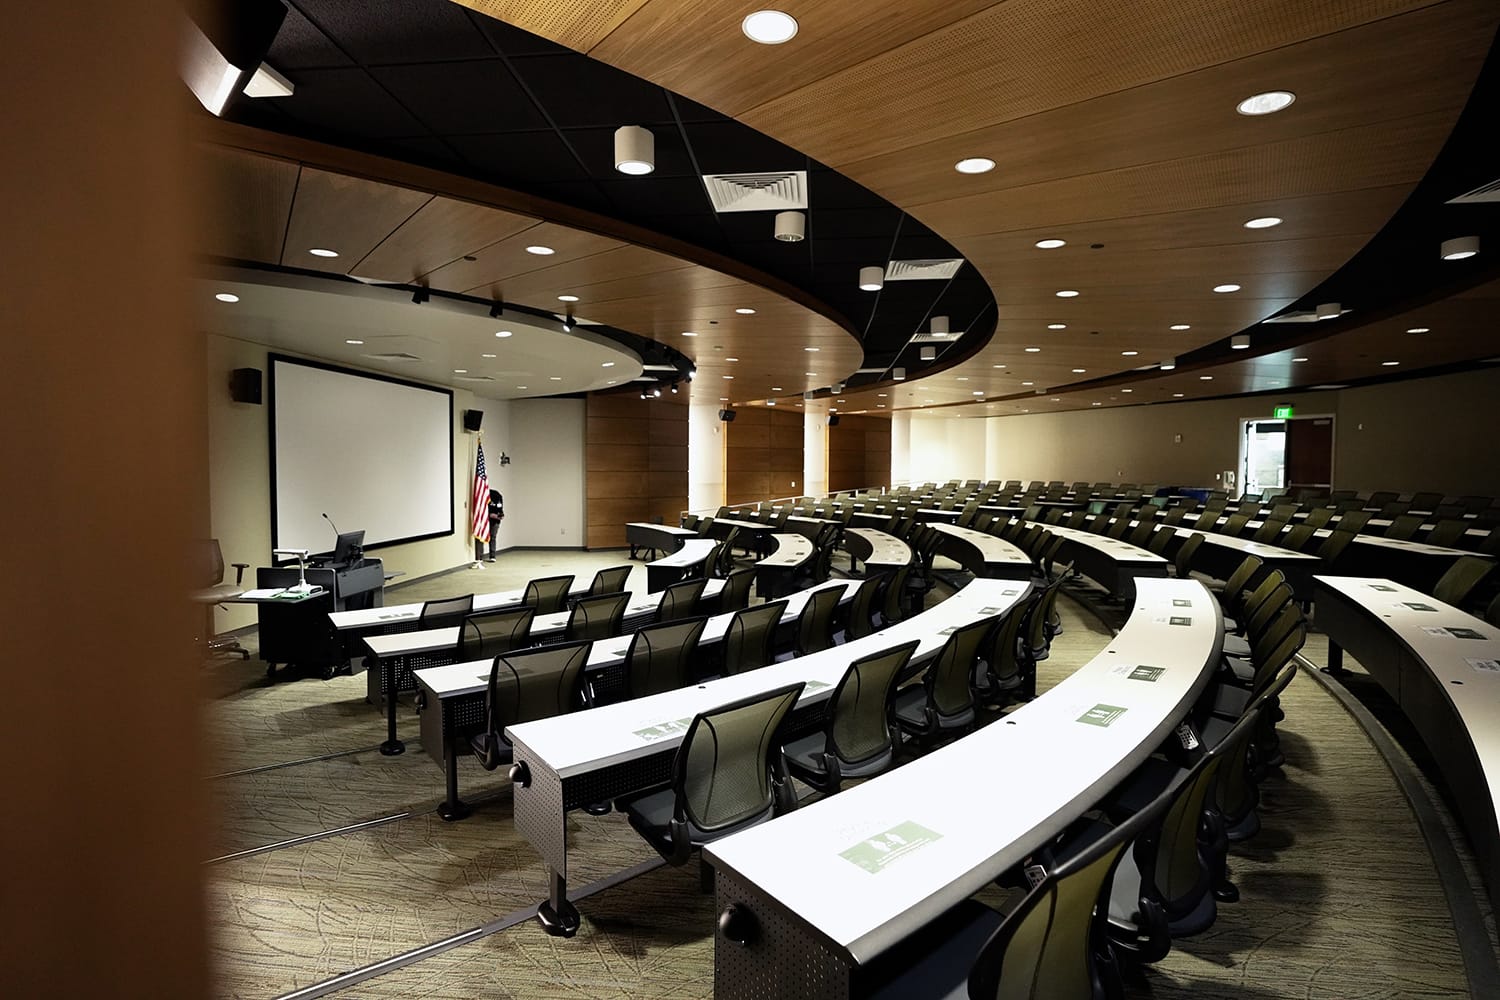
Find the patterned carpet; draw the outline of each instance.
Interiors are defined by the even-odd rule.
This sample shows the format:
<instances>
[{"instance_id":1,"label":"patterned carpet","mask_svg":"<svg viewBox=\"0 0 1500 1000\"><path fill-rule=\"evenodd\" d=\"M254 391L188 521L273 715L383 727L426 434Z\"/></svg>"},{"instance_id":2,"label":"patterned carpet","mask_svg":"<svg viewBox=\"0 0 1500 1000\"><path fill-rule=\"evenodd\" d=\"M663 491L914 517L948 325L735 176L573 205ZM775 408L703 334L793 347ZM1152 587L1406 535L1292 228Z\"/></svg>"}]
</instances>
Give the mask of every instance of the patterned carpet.
<instances>
[{"instance_id":1,"label":"patterned carpet","mask_svg":"<svg viewBox=\"0 0 1500 1000\"><path fill-rule=\"evenodd\" d=\"M408 754L388 759L373 751L212 780L221 811L221 854L373 819L411 813L387 824L207 866L220 996L273 997L491 922L545 895L543 865L512 829L507 782L466 762L461 781L475 814L461 823L444 823L431 811L442 796L441 771L416 743L416 717L403 705L402 732L412 743ZM1231 858L1243 900L1220 908L1217 924L1197 938L1175 942L1173 952L1131 987L1135 998L1429 998L1469 996L1445 900L1415 822L1387 767L1356 723L1314 679L1299 677L1283 697L1285 769L1263 785L1262 833ZM710 997L714 900L698 892L696 867L655 869L580 902L585 924L575 939L548 938L530 920L357 984L344 994L364 997L643 998ZM223 659L206 668L215 773L374 746L384 735L383 717L363 700L363 677L267 683L259 664ZM499 564L414 584L391 595L391 602L520 586L530 577L620 563L619 553L543 553L505 555ZM570 815L575 888L655 857L620 816ZM1083 603L1067 596L1060 604L1065 626L1038 678L1043 690L1102 649L1109 633ZM1314 635L1306 655L1321 663L1327 646Z\"/></svg>"}]
</instances>

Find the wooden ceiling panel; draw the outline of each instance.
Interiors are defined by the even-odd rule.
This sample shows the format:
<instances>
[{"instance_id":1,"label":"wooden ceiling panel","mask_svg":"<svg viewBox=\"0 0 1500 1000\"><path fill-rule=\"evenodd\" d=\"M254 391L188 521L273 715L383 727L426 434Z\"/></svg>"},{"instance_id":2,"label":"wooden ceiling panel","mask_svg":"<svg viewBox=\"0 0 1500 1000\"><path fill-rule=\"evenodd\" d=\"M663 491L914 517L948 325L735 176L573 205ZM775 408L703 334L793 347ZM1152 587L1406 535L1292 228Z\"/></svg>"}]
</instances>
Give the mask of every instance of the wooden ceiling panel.
<instances>
[{"instance_id":1,"label":"wooden ceiling panel","mask_svg":"<svg viewBox=\"0 0 1500 1000\"><path fill-rule=\"evenodd\" d=\"M645 4L648 0L455 0L471 9L578 50L587 52L605 38Z\"/></svg>"},{"instance_id":2,"label":"wooden ceiling panel","mask_svg":"<svg viewBox=\"0 0 1500 1000\"><path fill-rule=\"evenodd\" d=\"M1308 3L1303 0L1268 0L1253 4L1223 3L1218 0L1109 0L1086 4L1052 0L1048 2L998 3L970 17L924 35L738 116L748 123L835 166L1071 104L1311 39L1435 4L1436 0L1373 0L1363 3ZM849 18L859 17L862 5L849 4ZM873 109L884 127L871 127Z\"/></svg>"},{"instance_id":3,"label":"wooden ceiling panel","mask_svg":"<svg viewBox=\"0 0 1500 1000\"><path fill-rule=\"evenodd\" d=\"M202 253L231 259L272 262L280 259L288 215L297 188L298 164L270 157L247 154L205 144L194 144L192 151L195 174L201 185L203 204L201 213L204 223L194 228L200 241L196 249Z\"/></svg>"},{"instance_id":4,"label":"wooden ceiling panel","mask_svg":"<svg viewBox=\"0 0 1500 1000\"><path fill-rule=\"evenodd\" d=\"M360 262L350 269L350 273L383 281L410 283L449 263L536 226L538 219L444 196L433 198L386 238Z\"/></svg>"},{"instance_id":5,"label":"wooden ceiling panel","mask_svg":"<svg viewBox=\"0 0 1500 1000\"><path fill-rule=\"evenodd\" d=\"M427 278L432 288L486 296L504 280L556 266L560 263L606 252L624 246L622 242L592 233L551 223L543 223L473 253L474 261L460 259L430 272ZM546 246L556 251L551 255L537 255L527 252L525 248L533 245Z\"/></svg>"},{"instance_id":6,"label":"wooden ceiling panel","mask_svg":"<svg viewBox=\"0 0 1500 1000\"><path fill-rule=\"evenodd\" d=\"M670 274L679 270L695 270L694 264L644 248L624 245L615 248L487 283L469 291L507 301L522 302L544 308L564 308L556 297L561 294L577 295L581 301L572 307L580 316L587 313L587 304L601 299L595 286L620 284L637 288L643 279Z\"/></svg>"},{"instance_id":7,"label":"wooden ceiling panel","mask_svg":"<svg viewBox=\"0 0 1500 1000\"><path fill-rule=\"evenodd\" d=\"M1424 110L1460 107L1472 81L1452 71L1452 57L1478 64L1488 47L1492 14L1471 3L1456 10L1435 7L1402 17L1402 31L1377 23L1069 105L841 165L843 171L906 208L948 199L959 191L970 194L1270 142L1379 122ZM1272 86L1299 94L1299 101L1280 114L1255 119L1234 113L1238 100ZM952 166L963 157L985 155L998 163L991 173L958 175ZM1381 73L1369 74L1370 65L1380 65Z\"/></svg>"},{"instance_id":8,"label":"wooden ceiling panel","mask_svg":"<svg viewBox=\"0 0 1500 1000\"><path fill-rule=\"evenodd\" d=\"M301 170L280 261L283 265L342 274L346 273L433 197L430 193L304 166ZM311 248L331 249L340 255L335 259L310 255Z\"/></svg>"}]
</instances>

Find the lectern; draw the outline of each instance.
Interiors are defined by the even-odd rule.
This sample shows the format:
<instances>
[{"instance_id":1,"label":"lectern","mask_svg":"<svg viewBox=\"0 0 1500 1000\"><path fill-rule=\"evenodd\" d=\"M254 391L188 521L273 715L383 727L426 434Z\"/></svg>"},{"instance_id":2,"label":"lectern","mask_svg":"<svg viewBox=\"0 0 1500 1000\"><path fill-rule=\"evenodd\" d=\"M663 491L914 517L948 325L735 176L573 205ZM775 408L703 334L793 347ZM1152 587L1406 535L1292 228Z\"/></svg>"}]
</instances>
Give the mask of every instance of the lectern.
<instances>
[{"instance_id":1,"label":"lectern","mask_svg":"<svg viewBox=\"0 0 1500 1000\"><path fill-rule=\"evenodd\" d=\"M383 606L384 571L381 560L365 558L344 567L310 568L305 571L306 583L323 588L324 594L293 604L264 603L257 606L261 658L266 661L268 674L273 675L278 664L316 668L326 680L349 661L339 635L327 618L330 612ZM257 588L284 588L299 584L302 571L292 567L259 567L257 571Z\"/></svg>"}]
</instances>

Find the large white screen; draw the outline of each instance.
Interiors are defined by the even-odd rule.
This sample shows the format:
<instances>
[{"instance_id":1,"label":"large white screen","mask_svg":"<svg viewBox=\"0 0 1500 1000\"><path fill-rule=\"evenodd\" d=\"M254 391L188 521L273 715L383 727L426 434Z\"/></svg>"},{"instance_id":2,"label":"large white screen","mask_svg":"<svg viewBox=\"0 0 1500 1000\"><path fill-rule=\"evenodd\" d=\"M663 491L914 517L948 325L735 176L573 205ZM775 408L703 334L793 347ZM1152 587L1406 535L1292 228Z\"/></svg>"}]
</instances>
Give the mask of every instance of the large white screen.
<instances>
[{"instance_id":1,"label":"large white screen","mask_svg":"<svg viewBox=\"0 0 1500 1000\"><path fill-rule=\"evenodd\" d=\"M272 357L271 361L273 534L274 546L328 552L334 547L335 533L322 515L325 511L342 531L365 530L365 547L395 541L446 534L453 532L452 393Z\"/></svg>"}]
</instances>

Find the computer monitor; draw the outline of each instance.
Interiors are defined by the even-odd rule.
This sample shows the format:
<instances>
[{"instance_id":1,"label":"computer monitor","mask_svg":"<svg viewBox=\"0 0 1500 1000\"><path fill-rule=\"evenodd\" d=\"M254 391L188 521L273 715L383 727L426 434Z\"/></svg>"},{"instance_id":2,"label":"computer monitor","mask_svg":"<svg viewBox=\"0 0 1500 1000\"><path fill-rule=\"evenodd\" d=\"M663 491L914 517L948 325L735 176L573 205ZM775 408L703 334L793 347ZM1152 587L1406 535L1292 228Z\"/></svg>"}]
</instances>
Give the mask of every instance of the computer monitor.
<instances>
[{"instance_id":1,"label":"computer monitor","mask_svg":"<svg viewBox=\"0 0 1500 1000\"><path fill-rule=\"evenodd\" d=\"M362 558L362 545L365 532L359 529L358 531L342 532L338 534L332 560L335 565L347 565Z\"/></svg>"}]
</instances>

